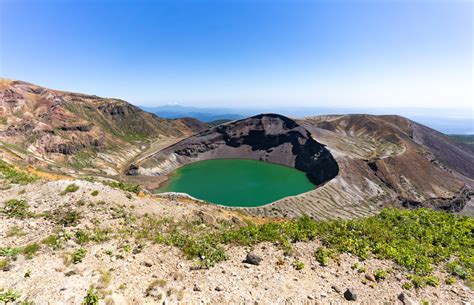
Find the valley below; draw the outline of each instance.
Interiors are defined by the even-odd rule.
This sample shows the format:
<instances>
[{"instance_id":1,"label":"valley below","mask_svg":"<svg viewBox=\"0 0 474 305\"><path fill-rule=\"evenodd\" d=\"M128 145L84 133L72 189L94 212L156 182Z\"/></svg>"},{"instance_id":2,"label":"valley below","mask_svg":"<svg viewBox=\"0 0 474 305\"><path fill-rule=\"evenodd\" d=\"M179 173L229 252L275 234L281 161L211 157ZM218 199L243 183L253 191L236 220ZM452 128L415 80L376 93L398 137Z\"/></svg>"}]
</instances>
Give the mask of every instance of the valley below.
<instances>
[{"instance_id":1,"label":"valley below","mask_svg":"<svg viewBox=\"0 0 474 305\"><path fill-rule=\"evenodd\" d=\"M0 85L0 302L33 301L37 304L77 304L95 299L101 304L190 303L201 301L207 303L338 303L345 302L414 304L418 302L464 304L473 300L474 214L474 148L430 128L396 115L330 115L295 118L269 113L211 126L192 118L164 119L143 111L125 101L50 89L19 81L2 79Z\"/></svg>"}]
</instances>

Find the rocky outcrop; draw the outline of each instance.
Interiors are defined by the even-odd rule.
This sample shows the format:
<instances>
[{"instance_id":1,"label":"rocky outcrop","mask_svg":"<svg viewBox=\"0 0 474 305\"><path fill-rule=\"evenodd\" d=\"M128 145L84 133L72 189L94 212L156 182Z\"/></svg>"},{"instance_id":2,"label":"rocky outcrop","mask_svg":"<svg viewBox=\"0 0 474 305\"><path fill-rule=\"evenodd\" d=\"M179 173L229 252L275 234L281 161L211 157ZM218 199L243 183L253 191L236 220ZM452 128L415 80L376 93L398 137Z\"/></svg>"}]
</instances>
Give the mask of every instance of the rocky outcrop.
<instances>
[{"instance_id":1,"label":"rocky outcrop","mask_svg":"<svg viewBox=\"0 0 474 305\"><path fill-rule=\"evenodd\" d=\"M317 185L328 181L336 176L339 170L337 163L325 146L313 139L308 131L289 118L276 114L263 114L215 127L188 138L157 153L141 163L138 169L135 164L127 174L158 175L165 175L180 166L190 163L203 160L225 158L244 158L265 161L290 166L305 172L310 180Z\"/></svg>"},{"instance_id":2,"label":"rocky outcrop","mask_svg":"<svg viewBox=\"0 0 474 305\"><path fill-rule=\"evenodd\" d=\"M459 192L456 196L449 198L431 198L422 202L420 201L412 200L404 198L398 198L404 207L409 208L427 207L439 210L443 210L451 212L459 212L463 210L467 203L471 200L471 196L474 195L474 191L466 186L464 186Z\"/></svg>"}]
</instances>

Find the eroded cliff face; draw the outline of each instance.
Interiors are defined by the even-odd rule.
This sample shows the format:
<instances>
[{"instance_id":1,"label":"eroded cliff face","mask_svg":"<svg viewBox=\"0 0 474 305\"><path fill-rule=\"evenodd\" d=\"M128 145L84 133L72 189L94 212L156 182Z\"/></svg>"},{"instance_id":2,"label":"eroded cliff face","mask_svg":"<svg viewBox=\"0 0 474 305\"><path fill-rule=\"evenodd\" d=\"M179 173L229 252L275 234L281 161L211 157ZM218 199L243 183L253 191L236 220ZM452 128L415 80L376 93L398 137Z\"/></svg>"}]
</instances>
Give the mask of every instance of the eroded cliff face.
<instances>
[{"instance_id":1,"label":"eroded cliff face","mask_svg":"<svg viewBox=\"0 0 474 305\"><path fill-rule=\"evenodd\" d=\"M215 127L195 135L173 145L134 165L128 170L128 174L135 175L165 175L180 166L190 163L203 160L225 158L246 158L286 165L306 172L309 179L316 184L321 184L328 181L336 176L339 170L337 163L331 154L324 146L313 139L308 131L289 118L275 114L262 114L256 116Z\"/></svg>"}]
</instances>

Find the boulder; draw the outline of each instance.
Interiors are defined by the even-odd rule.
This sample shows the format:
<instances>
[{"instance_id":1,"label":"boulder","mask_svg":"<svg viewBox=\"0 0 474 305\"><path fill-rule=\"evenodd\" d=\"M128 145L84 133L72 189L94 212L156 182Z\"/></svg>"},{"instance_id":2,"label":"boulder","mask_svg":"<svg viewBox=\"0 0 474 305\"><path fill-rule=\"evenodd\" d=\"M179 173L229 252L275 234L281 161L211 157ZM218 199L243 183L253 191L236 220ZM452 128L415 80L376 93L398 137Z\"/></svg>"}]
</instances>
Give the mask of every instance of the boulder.
<instances>
[{"instance_id":1,"label":"boulder","mask_svg":"<svg viewBox=\"0 0 474 305\"><path fill-rule=\"evenodd\" d=\"M352 301L356 301L357 299L357 295L353 288L346 288L348 289L344 292L344 296L346 300Z\"/></svg>"},{"instance_id":2,"label":"boulder","mask_svg":"<svg viewBox=\"0 0 474 305\"><path fill-rule=\"evenodd\" d=\"M260 264L262 260L263 259L259 256L254 254L255 253L249 252L247 255L245 261L244 259L244 263L246 263L254 265L260 265Z\"/></svg>"},{"instance_id":3,"label":"boulder","mask_svg":"<svg viewBox=\"0 0 474 305\"><path fill-rule=\"evenodd\" d=\"M405 305L416 305L419 303L414 300L406 293L401 293L398 295L398 299Z\"/></svg>"}]
</instances>

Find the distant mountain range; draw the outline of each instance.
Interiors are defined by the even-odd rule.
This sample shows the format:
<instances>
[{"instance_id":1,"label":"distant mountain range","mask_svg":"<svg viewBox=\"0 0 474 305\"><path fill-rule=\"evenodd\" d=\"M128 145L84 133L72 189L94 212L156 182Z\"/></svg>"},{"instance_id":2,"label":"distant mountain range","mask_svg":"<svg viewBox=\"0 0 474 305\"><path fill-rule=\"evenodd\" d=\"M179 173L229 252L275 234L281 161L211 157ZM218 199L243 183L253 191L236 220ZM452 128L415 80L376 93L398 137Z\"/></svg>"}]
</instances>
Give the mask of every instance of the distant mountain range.
<instances>
[{"instance_id":1,"label":"distant mountain range","mask_svg":"<svg viewBox=\"0 0 474 305\"><path fill-rule=\"evenodd\" d=\"M210 122L223 119L228 120L233 120L240 119L246 117L243 113L234 110L223 108L204 108L190 107L175 105L167 105L163 106L151 107L143 106L140 107L144 110L153 113L163 118L173 119L185 117L189 117L197 119L204 122Z\"/></svg>"},{"instance_id":2,"label":"distant mountain range","mask_svg":"<svg viewBox=\"0 0 474 305\"><path fill-rule=\"evenodd\" d=\"M473 111L469 109L454 111L448 111L436 109L418 109L396 108L349 108L327 107L273 107L249 108L231 108L193 107L177 105L167 105L154 107L144 106L139 106L144 110L155 114L161 117L171 119L189 117L197 119L204 122L210 122L218 120L233 120L240 119L262 113L277 113L296 118L300 118L317 115L336 114L349 114L360 113L378 115L389 115L393 114L402 115L410 119L423 124L446 134L459 134L463 135L474 134L474 116L469 114Z\"/></svg>"}]
</instances>

